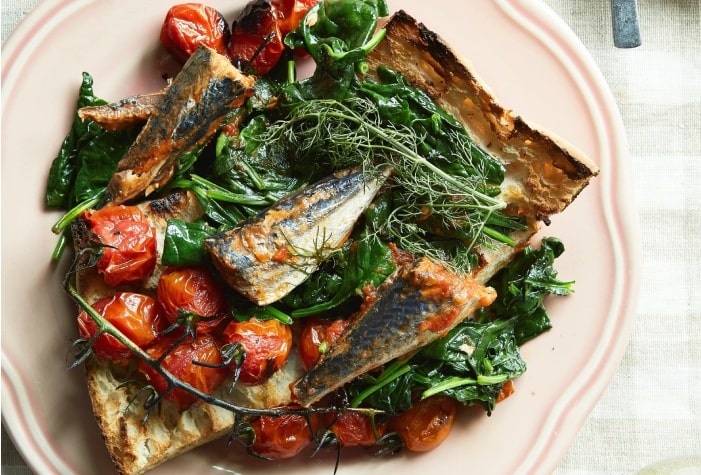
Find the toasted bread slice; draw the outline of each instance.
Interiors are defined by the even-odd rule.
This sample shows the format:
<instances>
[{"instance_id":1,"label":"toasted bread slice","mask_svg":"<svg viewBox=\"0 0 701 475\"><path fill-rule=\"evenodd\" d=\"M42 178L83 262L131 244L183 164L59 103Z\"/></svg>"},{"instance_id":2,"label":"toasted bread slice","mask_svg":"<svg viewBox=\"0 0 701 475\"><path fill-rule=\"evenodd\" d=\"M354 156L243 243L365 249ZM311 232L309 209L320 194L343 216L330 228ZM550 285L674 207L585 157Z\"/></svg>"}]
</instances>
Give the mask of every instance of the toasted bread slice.
<instances>
[{"instance_id":1,"label":"toasted bread slice","mask_svg":"<svg viewBox=\"0 0 701 475\"><path fill-rule=\"evenodd\" d=\"M528 122L500 104L464 58L460 57L441 37L400 9L387 23L385 39L368 55L369 71L374 71L381 65L399 72L412 84L428 93L436 103L464 124L471 138L505 165L506 176L500 197L507 205L506 214L525 217L528 223L528 230L510 234L517 244L513 246L498 244L481 247L481 266L474 270L474 276L481 282L485 283L527 245L543 223L549 223L551 215L561 212L567 207L599 172L597 165L578 149L550 132Z\"/></svg>"},{"instance_id":2,"label":"toasted bread slice","mask_svg":"<svg viewBox=\"0 0 701 475\"><path fill-rule=\"evenodd\" d=\"M387 24L387 36L368 58L372 70L380 64L400 72L412 83L429 93L438 104L462 122L472 137L505 165L508 174L501 195L510 214L527 217L528 230L512 234L517 246L495 245L481 248L481 266L474 271L474 278L484 283L526 246L543 223L547 223L552 215L563 211L599 171L595 164L573 147L553 135L533 125L501 106L464 60L458 57L440 37L402 11L395 14ZM137 404L129 405L129 390L119 385L131 377L136 369L119 367L97 359L89 362L87 368L89 389L95 414L115 464L121 474L139 474L195 447L225 434L233 428L234 416L230 412L203 403L181 413L166 403L162 412L151 414L146 424L142 422L143 413ZM266 384L258 387L240 388L233 394L226 392L226 382L215 396L253 407L269 407L290 402L289 384L300 378L302 369L298 358L294 357ZM80 276L81 290L93 302L107 290L96 274ZM193 208L172 212L181 218L187 215L194 219L197 214ZM156 224L163 216L157 213L151 216Z\"/></svg>"},{"instance_id":3,"label":"toasted bread slice","mask_svg":"<svg viewBox=\"0 0 701 475\"><path fill-rule=\"evenodd\" d=\"M140 474L179 454L227 434L234 426L234 414L228 410L207 404L200 404L181 412L169 401L163 401L160 411L153 411L145 421L146 412L138 401L131 403L136 391L136 386L121 386L126 382L140 379L136 364L123 366L98 358L91 358L86 363L86 379L94 414L113 462L121 474ZM82 269L77 276L78 291L90 304L113 294L118 290L130 290L154 295L162 268L160 258L168 219L178 218L184 221L194 221L202 217L203 212L196 197L191 192L176 192L164 198L137 205L156 232L157 240L158 260L155 271L142 287L110 287L94 268ZM244 407L267 408L286 404L290 399L289 384L302 376L302 364L294 351L286 365L264 384L257 386L237 385L233 392L229 391L230 381L226 381L216 393L216 397ZM75 242L80 246L81 236L76 236Z\"/></svg>"},{"instance_id":4,"label":"toasted bread slice","mask_svg":"<svg viewBox=\"0 0 701 475\"><path fill-rule=\"evenodd\" d=\"M208 442L230 434L234 426L234 414L227 409L204 403L195 405L181 412L171 401L163 400L160 410L153 411L144 421L145 412L138 399L130 403L135 393L135 388L122 385L126 382L139 378L136 365L123 367L98 358L93 358L86 363L86 379L95 417L112 460L119 473L125 475L141 474L179 455ZM229 391L230 381L225 381L213 396L239 406L253 408L269 408L287 404L291 400L289 385L302 375L301 359L293 352L284 367L273 375L266 383L258 386L248 386L236 385L233 391Z\"/></svg>"}]
</instances>

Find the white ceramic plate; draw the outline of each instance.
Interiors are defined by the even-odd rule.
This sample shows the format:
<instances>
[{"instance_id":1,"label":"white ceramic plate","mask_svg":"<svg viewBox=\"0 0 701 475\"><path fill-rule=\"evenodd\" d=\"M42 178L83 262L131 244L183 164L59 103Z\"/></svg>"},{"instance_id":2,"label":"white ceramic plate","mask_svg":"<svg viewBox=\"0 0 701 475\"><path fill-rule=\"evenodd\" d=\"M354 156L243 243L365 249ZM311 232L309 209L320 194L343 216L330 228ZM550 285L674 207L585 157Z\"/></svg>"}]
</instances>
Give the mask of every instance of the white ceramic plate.
<instances>
[{"instance_id":1,"label":"white ceramic plate","mask_svg":"<svg viewBox=\"0 0 701 475\"><path fill-rule=\"evenodd\" d=\"M450 438L434 452L423 455L401 455L393 458L343 457L339 474L382 473L424 474L438 467L447 473L465 472L503 474L549 472L555 468L616 369L627 342L637 298L639 263L639 236L628 176L627 144L615 103L591 57L563 22L539 0L408 1L394 1L441 35L471 62L502 103L575 144L599 164L603 172L562 216L555 216L547 233L562 238L567 250L557 265L563 278L577 280L575 296L549 301L555 329L522 348L530 369L517 383L517 392L498 407L490 419L479 411L465 410ZM160 88L162 70L168 66L157 40L161 21L172 0L46 0L23 22L2 48L2 406L4 423L20 450L37 473L89 474L113 471L91 414L80 370L67 372L70 340L75 336L73 310L59 287L65 265L52 266L49 257L56 240L49 229L59 214L43 209L43 194L48 168L69 126L82 71L93 74L97 95L112 100ZM155 473L280 473L331 474L334 457L305 458L279 464L257 463L219 441L158 468ZM242 1L212 2L230 18L242 7Z\"/></svg>"}]
</instances>

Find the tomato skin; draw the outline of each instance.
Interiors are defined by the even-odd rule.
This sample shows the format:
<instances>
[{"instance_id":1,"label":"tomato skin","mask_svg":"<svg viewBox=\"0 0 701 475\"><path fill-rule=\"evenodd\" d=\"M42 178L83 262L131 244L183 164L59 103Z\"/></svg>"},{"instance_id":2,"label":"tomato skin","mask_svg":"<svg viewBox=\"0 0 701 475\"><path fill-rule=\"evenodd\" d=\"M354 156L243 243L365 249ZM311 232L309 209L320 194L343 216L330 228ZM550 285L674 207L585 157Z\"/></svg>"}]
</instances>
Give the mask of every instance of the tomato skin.
<instances>
[{"instance_id":1,"label":"tomato skin","mask_svg":"<svg viewBox=\"0 0 701 475\"><path fill-rule=\"evenodd\" d=\"M199 267L170 267L165 269L159 279L157 290L158 299L162 306L166 317L170 323L176 322L180 310L203 317L221 317L210 320L200 321L197 325L198 332L209 332L218 326L228 312L228 306L225 295L225 289L208 269Z\"/></svg>"},{"instance_id":2,"label":"tomato skin","mask_svg":"<svg viewBox=\"0 0 701 475\"><path fill-rule=\"evenodd\" d=\"M135 206L118 205L105 207L98 210L87 210L83 216L87 222L91 232L98 236L104 245L102 257L97 265L98 271L109 285L116 286L122 284L133 284L142 282L153 273L157 258L157 250L156 233L146 220L142 212Z\"/></svg>"},{"instance_id":3,"label":"tomato skin","mask_svg":"<svg viewBox=\"0 0 701 475\"><path fill-rule=\"evenodd\" d=\"M455 399L441 395L436 395L420 401L407 411L393 418L389 423L390 429L398 433L409 450L417 452L426 452L432 450L442 443L449 434L454 424L458 403Z\"/></svg>"},{"instance_id":4,"label":"tomato skin","mask_svg":"<svg viewBox=\"0 0 701 475\"><path fill-rule=\"evenodd\" d=\"M255 74L261 76L267 74L277 65L285 50L284 37L296 28L303 17L307 12L319 0L255 0L249 3L232 25L232 33L228 53L234 64L244 69L251 68Z\"/></svg>"},{"instance_id":5,"label":"tomato skin","mask_svg":"<svg viewBox=\"0 0 701 475\"><path fill-rule=\"evenodd\" d=\"M341 447L359 446L363 447L372 446L377 442L377 438L381 436L383 429L381 425L376 423L374 430L373 423L370 417L362 413L349 411L338 414L330 414L326 417L329 430L333 431Z\"/></svg>"},{"instance_id":6,"label":"tomato skin","mask_svg":"<svg viewBox=\"0 0 701 475\"><path fill-rule=\"evenodd\" d=\"M498 403L504 400L510 396L515 392L515 386L513 380L507 380L502 387L498 396L497 397L496 402Z\"/></svg>"},{"instance_id":7,"label":"tomato skin","mask_svg":"<svg viewBox=\"0 0 701 475\"><path fill-rule=\"evenodd\" d=\"M284 37L284 36L297 28L305 14L315 5L320 2L318 0L273 0L273 3L276 8L279 28Z\"/></svg>"},{"instance_id":8,"label":"tomato skin","mask_svg":"<svg viewBox=\"0 0 701 475\"><path fill-rule=\"evenodd\" d=\"M229 25L221 13L214 8L200 3L186 3L173 6L168 11L162 25L160 35L160 42L169 53L183 64L191 56L200 44L204 45L215 50L221 54L226 55L230 37Z\"/></svg>"},{"instance_id":9,"label":"tomato skin","mask_svg":"<svg viewBox=\"0 0 701 475\"><path fill-rule=\"evenodd\" d=\"M232 25L231 38L228 50L229 57L236 66L242 68L245 72L249 67L256 74L260 76L265 75L273 69L281 57L284 50L283 37L277 25L276 12L270 0L256 0L249 2L238 18Z\"/></svg>"},{"instance_id":10,"label":"tomato skin","mask_svg":"<svg viewBox=\"0 0 701 475\"><path fill-rule=\"evenodd\" d=\"M263 416L250 423L256 434L255 440L249 450L253 453L267 459L282 459L294 457L308 446L312 439L312 432L305 417L297 414L288 414L277 417Z\"/></svg>"},{"instance_id":11,"label":"tomato skin","mask_svg":"<svg viewBox=\"0 0 701 475\"><path fill-rule=\"evenodd\" d=\"M225 367L212 368L195 364L194 361L217 365L222 364L222 359L219 349L220 343L210 334L200 334L193 341L187 338L177 347L167 354L161 361L161 366L182 381L207 394L212 394L222 383L229 372ZM165 392L168 388L167 381L159 374L142 360L139 364L139 369L159 393ZM167 394L165 398L175 403L180 410L184 410L190 407L197 401L197 397L181 389L174 389ZM159 358L177 339L172 336L159 339L145 351L154 358Z\"/></svg>"},{"instance_id":12,"label":"tomato skin","mask_svg":"<svg viewBox=\"0 0 701 475\"><path fill-rule=\"evenodd\" d=\"M226 343L240 343L245 350L245 358L241 367L238 381L250 385L260 384L267 380L272 374L281 368L288 358L292 345L292 332L290 327L277 320L259 320L254 317L245 322L231 321L224 330L223 338Z\"/></svg>"},{"instance_id":13,"label":"tomato skin","mask_svg":"<svg viewBox=\"0 0 701 475\"><path fill-rule=\"evenodd\" d=\"M138 346L143 349L156 340L160 331L164 329L166 321L162 316L162 312L157 301L148 296L130 292L119 292L113 296L104 298L96 302L93 306L95 310ZM93 351L97 356L119 362L126 361L133 356L130 350L113 336L103 332L96 340L93 345ZM78 316L78 325L80 336L85 339L89 339L97 333L98 327L91 317L83 309Z\"/></svg>"},{"instance_id":14,"label":"tomato skin","mask_svg":"<svg viewBox=\"0 0 701 475\"><path fill-rule=\"evenodd\" d=\"M323 344L329 346L338 340L338 339L348 326L349 322L341 319L332 321L312 317L306 321L301 333L299 343L302 361L307 370L316 364L321 356L320 346Z\"/></svg>"}]
</instances>

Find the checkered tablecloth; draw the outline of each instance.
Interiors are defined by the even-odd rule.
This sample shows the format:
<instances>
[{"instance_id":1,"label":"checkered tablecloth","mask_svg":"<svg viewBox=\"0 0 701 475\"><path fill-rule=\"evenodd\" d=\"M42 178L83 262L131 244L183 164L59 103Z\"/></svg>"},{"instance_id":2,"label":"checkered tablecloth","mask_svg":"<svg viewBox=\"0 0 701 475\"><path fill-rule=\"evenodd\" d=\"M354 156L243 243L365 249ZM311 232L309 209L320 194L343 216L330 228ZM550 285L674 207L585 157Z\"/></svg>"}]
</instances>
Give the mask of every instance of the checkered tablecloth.
<instances>
[{"instance_id":1,"label":"checkered tablecloth","mask_svg":"<svg viewBox=\"0 0 701 475\"><path fill-rule=\"evenodd\" d=\"M648 466L652 469L640 473L701 474L701 200L698 193L701 188L701 0L639 0L643 44L636 49L618 49L613 46L609 0L542 0L565 20L582 41L600 68L617 101L627 133L633 162L632 170L642 231L642 276L637 319L621 366L556 471L558 475L633 474ZM2 0L2 42L20 21L40 0ZM2 475L30 473L3 429L2 436Z\"/></svg>"}]
</instances>

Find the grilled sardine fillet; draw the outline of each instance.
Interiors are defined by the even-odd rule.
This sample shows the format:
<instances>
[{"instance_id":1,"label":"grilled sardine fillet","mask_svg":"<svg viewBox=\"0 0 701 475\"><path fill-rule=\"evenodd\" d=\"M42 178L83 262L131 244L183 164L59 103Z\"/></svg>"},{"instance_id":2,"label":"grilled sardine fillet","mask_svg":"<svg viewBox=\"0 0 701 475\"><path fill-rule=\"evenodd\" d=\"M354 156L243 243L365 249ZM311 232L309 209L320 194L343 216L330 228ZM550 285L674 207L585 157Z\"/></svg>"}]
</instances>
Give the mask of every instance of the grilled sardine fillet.
<instances>
[{"instance_id":1,"label":"grilled sardine fillet","mask_svg":"<svg viewBox=\"0 0 701 475\"><path fill-rule=\"evenodd\" d=\"M369 174L361 170L350 170L337 173L287 197L281 199L267 210L227 231L206 239L205 244L217 269L229 285L258 305L266 305L279 300L304 281L330 253L342 246L349 236L357 220L369 205L384 182L388 173Z\"/></svg>"},{"instance_id":2,"label":"grilled sardine fillet","mask_svg":"<svg viewBox=\"0 0 701 475\"><path fill-rule=\"evenodd\" d=\"M234 415L230 411L208 404L201 404L181 412L170 401L163 401L160 413L157 409L143 422L145 411L139 402L130 403L136 387L122 385L128 381L138 379L138 370L135 363L124 367L99 358L91 358L86 363L86 379L94 414L110 455L119 473L126 475L140 474L178 455L212 440L229 434L234 424ZM177 218L187 222L201 219L203 211L196 197L190 192L178 191L164 198L141 203L137 205L151 225L155 228L157 237L158 262L153 275L142 287L124 286L117 289L106 284L94 267L78 271L77 290L91 304L120 290L129 290L155 295L158 278L162 271L161 258L166 227L168 219ZM236 385L233 391L229 392L230 381L225 381L214 395L219 398L244 407L267 408L286 404L291 400L290 384L301 377L303 370L299 353L294 347L286 364L265 383L257 386ZM74 228L74 242L78 252L88 239L77 224Z\"/></svg>"},{"instance_id":3,"label":"grilled sardine fillet","mask_svg":"<svg viewBox=\"0 0 701 475\"><path fill-rule=\"evenodd\" d=\"M476 309L490 305L496 297L495 291L469 276L457 275L443 266L424 257L406 266L402 266L377 289L376 296L356 315L351 317L349 326L336 342L322 355L320 361L293 386L295 401L304 406L309 406L337 388L391 360L401 357L443 336L469 313Z\"/></svg>"},{"instance_id":4,"label":"grilled sardine fillet","mask_svg":"<svg viewBox=\"0 0 701 475\"><path fill-rule=\"evenodd\" d=\"M507 214L526 218L528 229L512 233L513 246L495 243L479 248L480 264L470 275L459 276L446 271L433 263L433 279L422 278L430 264L421 261L415 267L404 270L379 289L377 300L351 319L351 323L339 340L324 353L317 364L292 388L297 402L307 407L351 380L396 358L407 354L439 338L458 323L489 302L489 290L483 286L497 271L505 266L527 245L543 223L549 223L550 216L564 210L600 170L580 152L548 133L533 127L498 104L486 88L469 68L441 38L401 10L387 22L385 39L368 55L369 72L383 66L401 72L409 82L429 93L438 104L463 123L471 137L505 165L507 175L499 198L505 202ZM436 329L432 323L442 319L446 312L450 314L450 321ZM432 281L440 278L450 284L437 287ZM449 289L437 293L436 288Z\"/></svg>"},{"instance_id":5,"label":"grilled sardine fillet","mask_svg":"<svg viewBox=\"0 0 701 475\"><path fill-rule=\"evenodd\" d=\"M153 93L137 95L122 99L116 102L97 106L91 106L83 107L78 110L78 115L81 120L92 120L106 130L118 130L145 123L151 116L157 112L163 100L166 90L165 88L161 90Z\"/></svg>"},{"instance_id":6,"label":"grilled sardine fillet","mask_svg":"<svg viewBox=\"0 0 701 475\"><path fill-rule=\"evenodd\" d=\"M200 46L187 61L162 98L155 113L151 113L146 123L133 144L118 164L117 171L112 177L107 188L105 204L120 204L151 193L168 182L175 172L179 159L189 153L197 150L208 142L233 110L244 104L245 100L252 95L255 79L244 75L232 65L228 58L207 47Z\"/></svg>"}]
</instances>

